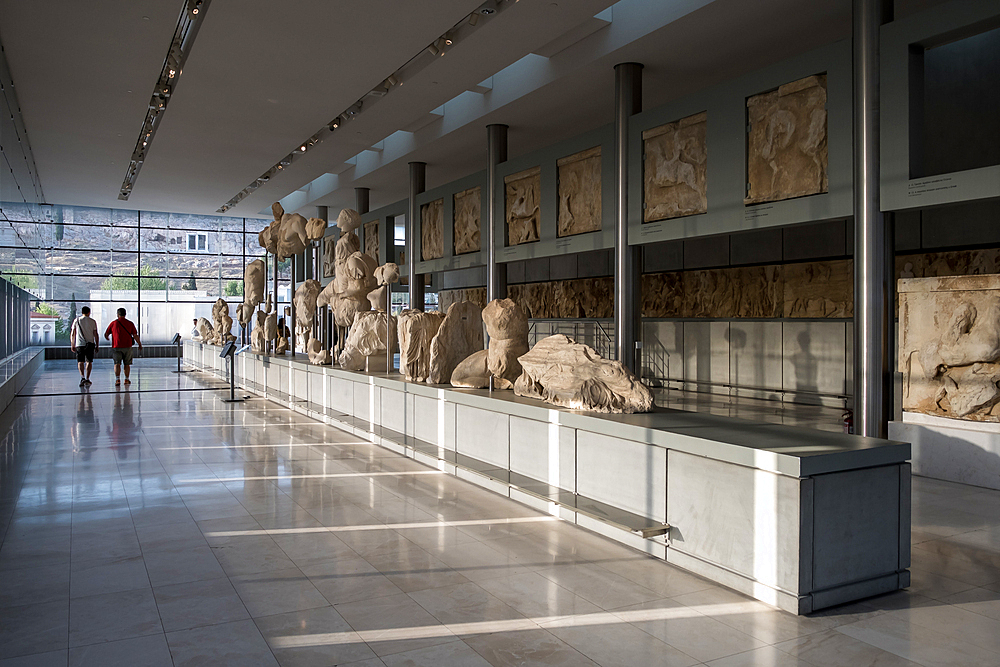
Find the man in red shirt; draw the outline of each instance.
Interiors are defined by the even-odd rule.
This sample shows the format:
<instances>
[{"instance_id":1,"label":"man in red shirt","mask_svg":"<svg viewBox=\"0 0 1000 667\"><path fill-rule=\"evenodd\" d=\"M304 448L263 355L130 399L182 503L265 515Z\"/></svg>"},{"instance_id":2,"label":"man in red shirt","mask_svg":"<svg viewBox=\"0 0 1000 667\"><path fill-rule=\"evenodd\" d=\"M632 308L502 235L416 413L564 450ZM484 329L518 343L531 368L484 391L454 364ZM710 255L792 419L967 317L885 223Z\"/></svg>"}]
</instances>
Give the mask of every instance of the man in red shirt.
<instances>
[{"instance_id":1,"label":"man in red shirt","mask_svg":"<svg viewBox=\"0 0 1000 667\"><path fill-rule=\"evenodd\" d=\"M125 385L131 384L129 377L132 360L132 349L133 343L138 343L138 349L142 351L142 345L135 326L132 322L126 319L126 312L125 308L118 308L117 313L118 318L110 323L105 333L105 338L112 340L114 366L117 387L121 384L120 376L122 364L125 368Z\"/></svg>"}]
</instances>

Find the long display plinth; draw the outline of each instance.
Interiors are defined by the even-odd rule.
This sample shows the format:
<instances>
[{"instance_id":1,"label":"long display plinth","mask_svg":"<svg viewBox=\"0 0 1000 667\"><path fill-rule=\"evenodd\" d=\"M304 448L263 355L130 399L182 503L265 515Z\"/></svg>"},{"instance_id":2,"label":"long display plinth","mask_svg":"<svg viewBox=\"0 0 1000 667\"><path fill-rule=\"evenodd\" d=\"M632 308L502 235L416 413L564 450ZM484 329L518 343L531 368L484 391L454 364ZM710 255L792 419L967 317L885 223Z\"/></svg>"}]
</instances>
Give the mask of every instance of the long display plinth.
<instances>
[{"instance_id":1,"label":"long display plinth","mask_svg":"<svg viewBox=\"0 0 1000 667\"><path fill-rule=\"evenodd\" d=\"M910 444L670 410L637 415L601 415L568 410L505 393L406 382L400 375L355 372L309 364L304 356L282 358L245 353L237 357L237 382L246 390L533 507L575 523L792 613L801 614L909 586L910 550ZM222 377L227 371L217 347L185 341L184 362Z\"/></svg>"}]
</instances>

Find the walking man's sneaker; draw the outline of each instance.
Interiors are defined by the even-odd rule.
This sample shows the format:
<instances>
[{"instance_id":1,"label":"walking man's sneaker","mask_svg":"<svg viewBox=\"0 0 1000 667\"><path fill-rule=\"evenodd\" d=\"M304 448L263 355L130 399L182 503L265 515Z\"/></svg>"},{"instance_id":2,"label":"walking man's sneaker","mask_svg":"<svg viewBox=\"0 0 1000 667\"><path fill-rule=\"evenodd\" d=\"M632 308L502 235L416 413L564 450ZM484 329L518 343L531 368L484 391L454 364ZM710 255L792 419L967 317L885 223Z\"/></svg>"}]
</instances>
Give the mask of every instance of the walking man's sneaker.
<instances>
[{"instance_id":1,"label":"walking man's sneaker","mask_svg":"<svg viewBox=\"0 0 1000 667\"><path fill-rule=\"evenodd\" d=\"M84 378L82 376L79 385L81 387L86 385L87 384L87 380Z\"/></svg>"}]
</instances>

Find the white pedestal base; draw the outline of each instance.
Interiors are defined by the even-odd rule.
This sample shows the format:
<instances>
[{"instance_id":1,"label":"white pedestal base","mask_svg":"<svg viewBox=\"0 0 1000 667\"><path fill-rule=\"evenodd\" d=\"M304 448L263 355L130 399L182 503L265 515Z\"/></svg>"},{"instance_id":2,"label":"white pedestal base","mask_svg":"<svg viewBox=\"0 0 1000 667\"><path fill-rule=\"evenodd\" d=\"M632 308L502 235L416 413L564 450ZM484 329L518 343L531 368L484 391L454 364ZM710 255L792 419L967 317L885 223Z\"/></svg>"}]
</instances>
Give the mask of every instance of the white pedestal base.
<instances>
[{"instance_id":1,"label":"white pedestal base","mask_svg":"<svg viewBox=\"0 0 1000 667\"><path fill-rule=\"evenodd\" d=\"M912 472L917 475L1000 490L1000 424L965 421L905 412L902 421L892 421L889 425L889 439L911 442L912 447Z\"/></svg>"}]
</instances>

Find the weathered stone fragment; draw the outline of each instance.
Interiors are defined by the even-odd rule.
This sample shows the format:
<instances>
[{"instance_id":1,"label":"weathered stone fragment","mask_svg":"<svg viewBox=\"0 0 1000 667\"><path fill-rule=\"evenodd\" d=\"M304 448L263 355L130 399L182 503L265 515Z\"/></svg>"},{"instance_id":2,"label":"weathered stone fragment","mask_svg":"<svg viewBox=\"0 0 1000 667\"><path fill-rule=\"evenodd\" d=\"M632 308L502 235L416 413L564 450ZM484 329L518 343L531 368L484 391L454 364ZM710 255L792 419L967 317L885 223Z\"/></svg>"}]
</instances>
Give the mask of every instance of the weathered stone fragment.
<instances>
[{"instance_id":1,"label":"weathered stone fragment","mask_svg":"<svg viewBox=\"0 0 1000 667\"><path fill-rule=\"evenodd\" d=\"M409 381L418 382L424 382L430 374L430 343L440 326L444 316L438 312L424 312L416 310L406 309L399 314L397 327L400 350L400 371Z\"/></svg>"},{"instance_id":2,"label":"weathered stone fragment","mask_svg":"<svg viewBox=\"0 0 1000 667\"><path fill-rule=\"evenodd\" d=\"M348 370L369 370L368 358L376 356L384 361L387 350L395 349L397 320L386 312L369 311L358 313L350 329L345 346L338 359L341 366ZM384 364L380 370L385 370Z\"/></svg>"},{"instance_id":3,"label":"weathered stone fragment","mask_svg":"<svg viewBox=\"0 0 1000 667\"><path fill-rule=\"evenodd\" d=\"M430 345L430 370L427 381L432 384L448 384L451 380L452 374L459 363L473 353L484 350L482 310L472 302L462 302L451 305Z\"/></svg>"},{"instance_id":4,"label":"weathered stone fragment","mask_svg":"<svg viewBox=\"0 0 1000 667\"><path fill-rule=\"evenodd\" d=\"M654 400L651 391L620 363L602 358L590 347L576 342L563 335L554 335L539 341L532 350L518 358L524 372L515 383L514 390L517 395L539 399L563 407L599 412L622 413L649 412Z\"/></svg>"}]
</instances>

